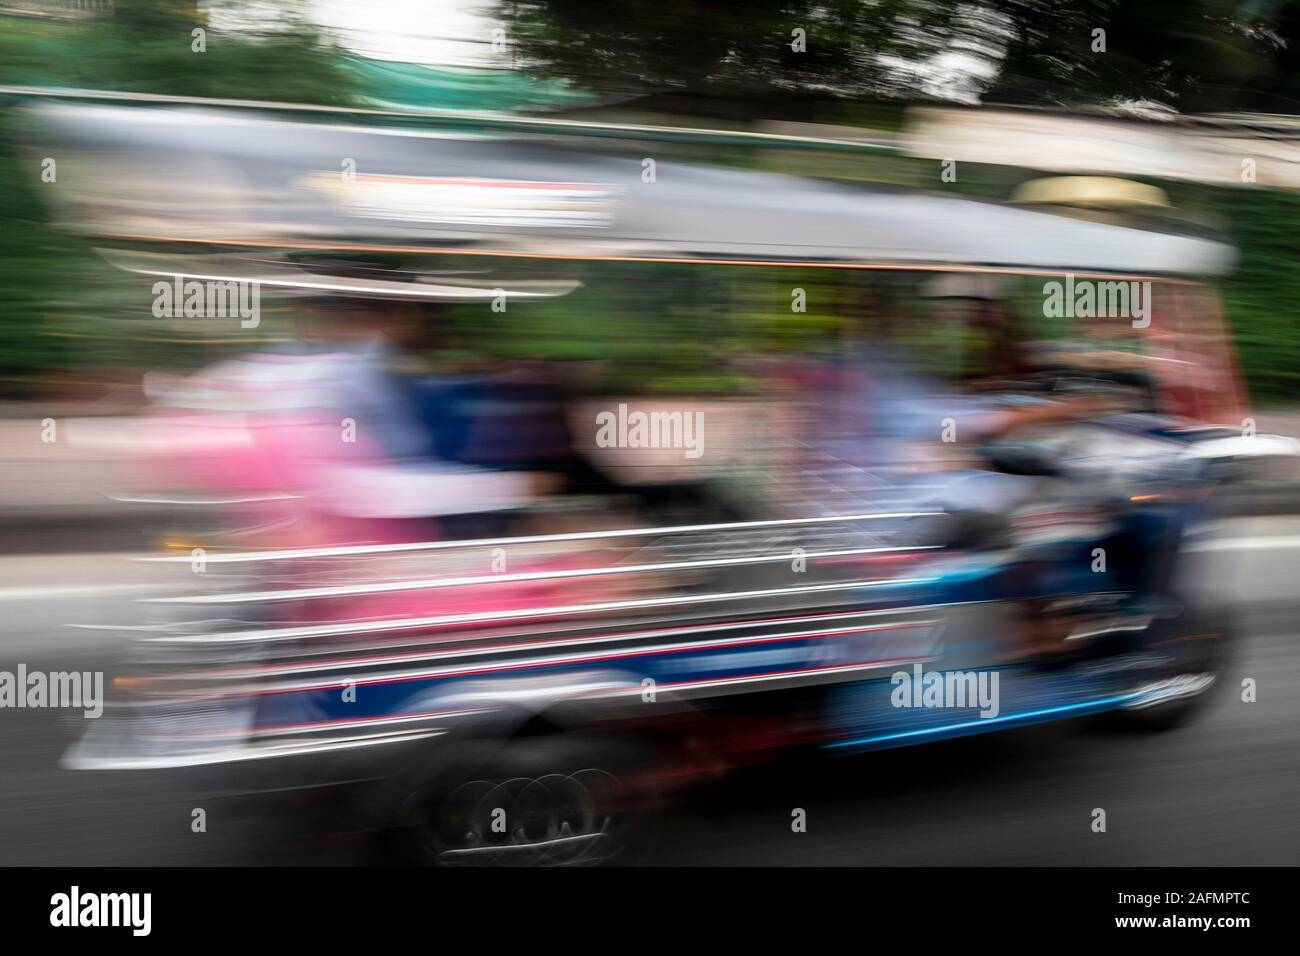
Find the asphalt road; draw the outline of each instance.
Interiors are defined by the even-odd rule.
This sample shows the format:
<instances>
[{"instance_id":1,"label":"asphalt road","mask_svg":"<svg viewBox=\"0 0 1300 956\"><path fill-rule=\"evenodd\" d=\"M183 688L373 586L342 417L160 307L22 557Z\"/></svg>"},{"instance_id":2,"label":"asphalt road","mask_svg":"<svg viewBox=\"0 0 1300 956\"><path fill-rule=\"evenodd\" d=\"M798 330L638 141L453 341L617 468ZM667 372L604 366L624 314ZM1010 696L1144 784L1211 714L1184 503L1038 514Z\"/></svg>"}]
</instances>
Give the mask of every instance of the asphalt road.
<instances>
[{"instance_id":1,"label":"asphalt road","mask_svg":"<svg viewBox=\"0 0 1300 956\"><path fill-rule=\"evenodd\" d=\"M1212 570L1204 586L1218 588L1238 605L1245 636L1217 704L1194 724L1169 732L1145 736L1075 721L880 753L774 766L741 775L666 813L648 862L675 865L731 864L914 865L1027 864L1102 865L1297 865L1300 854L1300 636L1297 632L1300 521L1293 519L1234 521L1214 546ZM341 836L309 843L282 840L286 822L217 798L194 772L87 773L59 769L58 758L85 722L67 711L0 709L0 865L356 863L371 859L362 840ZM159 586L155 570L105 555L71 557L0 558L0 669L110 669L121 648L117 635L67 628L68 623L130 622L139 613L133 599ZM1258 701L1242 703L1237 689L1245 676L1258 681ZM806 810L807 832L791 832L792 809ZM1106 809L1107 832L1092 832L1092 810ZM207 812L207 832L191 832L192 810Z\"/></svg>"}]
</instances>

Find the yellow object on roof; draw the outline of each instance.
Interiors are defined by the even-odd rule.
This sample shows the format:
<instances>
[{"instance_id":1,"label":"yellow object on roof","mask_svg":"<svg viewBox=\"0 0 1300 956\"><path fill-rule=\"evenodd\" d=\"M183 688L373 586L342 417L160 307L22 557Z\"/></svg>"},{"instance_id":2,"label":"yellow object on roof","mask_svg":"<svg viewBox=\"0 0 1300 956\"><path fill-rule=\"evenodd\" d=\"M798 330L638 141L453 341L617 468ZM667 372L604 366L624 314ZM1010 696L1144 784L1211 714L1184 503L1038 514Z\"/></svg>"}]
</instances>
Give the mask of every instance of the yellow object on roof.
<instances>
[{"instance_id":1,"label":"yellow object on roof","mask_svg":"<svg viewBox=\"0 0 1300 956\"><path fill-rule=\"evenodd\" d=\"M1121 178L1086 176L1062 176L1037 179L1025 183L1018 187L1012 197L1012 202L1110 208L1141 207L1167 207L1171 205L1165 192L1157 187Z\"/></svg>"}]
</instances>

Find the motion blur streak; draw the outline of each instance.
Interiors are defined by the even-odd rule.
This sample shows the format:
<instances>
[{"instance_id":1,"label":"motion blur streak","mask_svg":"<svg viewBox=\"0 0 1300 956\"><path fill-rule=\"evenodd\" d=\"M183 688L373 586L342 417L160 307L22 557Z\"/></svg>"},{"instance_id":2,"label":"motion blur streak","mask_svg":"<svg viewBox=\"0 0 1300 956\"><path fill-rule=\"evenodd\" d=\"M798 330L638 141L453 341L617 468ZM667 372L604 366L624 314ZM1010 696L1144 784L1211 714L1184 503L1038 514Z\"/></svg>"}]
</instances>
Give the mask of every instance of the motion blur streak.
<instances>
[{"instance_id":1,"label":"motion blur streak","mask_svg":"<svg viewBox=\"0 0 1300 956\"><path fill-rule=\"evenodd\" d=\"M379 1L359 23L344 5L0 2L0 390L0 606L0 852L7 863L586 865L614 863L1251 864L1299 862L1294 554L1300 543L1300 344L1294 247L1300 163L1288 91L1300 21L1290 3L1227 12L1211 4L1019 3L617 3L612 17L582 0L451 1L425 16ZM31 681L71 672L108 685L108 703L80 714ZM210 835L194 808L239 805Z\"/></svg>"}]
</instances>

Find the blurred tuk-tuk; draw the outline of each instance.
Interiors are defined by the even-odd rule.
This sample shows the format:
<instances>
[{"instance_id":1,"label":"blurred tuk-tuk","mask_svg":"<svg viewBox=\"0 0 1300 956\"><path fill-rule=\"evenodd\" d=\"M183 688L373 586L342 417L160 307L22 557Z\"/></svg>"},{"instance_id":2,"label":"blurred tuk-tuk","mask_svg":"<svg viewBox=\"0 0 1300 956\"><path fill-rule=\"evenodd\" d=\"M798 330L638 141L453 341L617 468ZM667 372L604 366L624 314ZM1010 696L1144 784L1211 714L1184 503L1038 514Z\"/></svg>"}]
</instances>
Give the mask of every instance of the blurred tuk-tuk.
<instances>
[{"instance_id":1,"label":"blurred tuk-tuk","mask_svg":"<svg viewBox=\"0 0 1300 956\"><path fill-rule=\"evenodd\" d=\"M276 776L361 786L376 825L422 859L440 862L600 862L628 851L643 809L684 784L790 748L863 751L1107 711L1148 726L1177 724L1210 698L1232 645L1225 607L1188 586L1185 554L1241 460L1296 453L1292 442L1254 434L1212 279L1232 267L1232 249L1200 230L1132 213L1162 203L1158 191L1064 179L1031 187L1009 204L639 158L564 140L550 127L506 136L182 104L126 105L58 100L32 105L25 117L41 150L62 156L57 217L94 237L111 263L136 276L236 283L351 302L540 300L574 292L591 264L731 270L840 270L880 277L875 313L831 361L783 375L732 434L715 475L759 461L758 492L728 510L676 520L626 502L650 494L657 462L647 449L597 440L602 414L625 434L626 407L569 417L583 469L603 476L602 495L548 496L527 475L477 463L402 472L335 434L350 411L338 385L349 366L320 359L246 363L173 384L165 399L192 414L163 423L175 437L214 436L188 474L246 517L238 533L163 555L193 592L164 598L118 683L119 701L66 759L75 768L256 764ZM932 708L898 703L899 674L995 674L995 700ZM460 525L447 519L476 512L507 516L503 523ZM920 356L928 378L901 376L903 351ZM473 279L448 273L448 257L482 263ZM1094 413L1042 417L1081 395ZM885 450L857 459L867 433ZM853 379L856 356L873 368L866 382ZM674 448L672 466L695 467Z\"/></svg>"}]
</instances>

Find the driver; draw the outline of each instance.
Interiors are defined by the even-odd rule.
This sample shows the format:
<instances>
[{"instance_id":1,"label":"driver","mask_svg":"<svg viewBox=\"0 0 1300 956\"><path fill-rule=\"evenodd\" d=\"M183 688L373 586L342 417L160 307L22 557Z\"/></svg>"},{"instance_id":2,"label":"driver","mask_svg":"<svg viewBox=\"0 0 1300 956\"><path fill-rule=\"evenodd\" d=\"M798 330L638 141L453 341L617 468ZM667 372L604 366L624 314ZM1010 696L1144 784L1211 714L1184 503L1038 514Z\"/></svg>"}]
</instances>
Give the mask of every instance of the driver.
<instances>
[{"instance_id":1,"label":"driver","mask_svg":"<svg viewBox=\"0 0 1300 956\"><path fill-rule=\"evenodd\" d=\"M961 323L958 333L967 347L963 350L955 387L936 407L953 429L943 437L945 466L937 503L947 512L974 515L1008 515L1045 496L1041 478L1000 472L978 451L989 442L1009 436L1096 417L1115 410L1115 396L1098 391L1055 392L1030 386L1033 365L1024 349L1015 318L1007 304L1000 276L955 274L942 276L931 285L930 296L945 301L947 314ZM1020 605L1010 659L1048 662L1058 660L1079 620L1066 615L1041 613L1044 606L1057 596L1043 574L1048 568L1030 562L1015 569Z\"/></svg>"}]
</instances>

